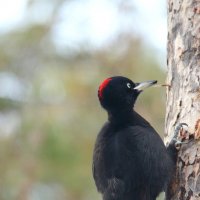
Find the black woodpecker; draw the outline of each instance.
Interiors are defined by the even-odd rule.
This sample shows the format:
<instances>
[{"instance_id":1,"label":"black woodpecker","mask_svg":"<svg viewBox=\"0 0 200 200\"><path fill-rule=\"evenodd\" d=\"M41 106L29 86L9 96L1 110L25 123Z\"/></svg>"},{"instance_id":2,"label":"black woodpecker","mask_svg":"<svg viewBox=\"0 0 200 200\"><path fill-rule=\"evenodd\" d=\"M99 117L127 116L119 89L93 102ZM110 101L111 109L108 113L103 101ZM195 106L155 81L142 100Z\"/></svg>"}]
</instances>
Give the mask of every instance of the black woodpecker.
<instances>
[{"instance_id":1,"label":"black woodpecker","mask_svg":"<svg viewBox=\"0 0 200 200\"><path fill-rule=\"evenodd\" d=\"M134 110L134 105L138 96L144 89L157 83L157 81L148 81L140 83L135 83L129 79L121 76L116 76L104 80L101 84L98 91L98 95L101 106L108 112L108 121L104 124L97 137L93 157L93 175L97 189L101 193L104 200L156 200L156 198L166 187L172 176L175 164L173 159L157 132L154 129L147 121Z\"/></svg>"}]
</instances>

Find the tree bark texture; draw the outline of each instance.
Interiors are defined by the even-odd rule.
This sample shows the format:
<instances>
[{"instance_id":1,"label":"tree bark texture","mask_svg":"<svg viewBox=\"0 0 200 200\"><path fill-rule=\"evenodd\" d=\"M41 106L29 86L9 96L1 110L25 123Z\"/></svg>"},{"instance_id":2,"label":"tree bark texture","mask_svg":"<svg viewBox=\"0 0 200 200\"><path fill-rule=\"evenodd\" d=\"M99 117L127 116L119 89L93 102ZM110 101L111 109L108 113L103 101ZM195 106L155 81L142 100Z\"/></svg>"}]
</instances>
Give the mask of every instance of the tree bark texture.
<instances>
[{"instance_id":1,"label":"tree bark texture","mask_svg":"<svg viewBox=\"0 0 200 200\"><path fill-rule=\"evenodd\" d=\"M179 151L178 156L176 174L175 180L171 186L170 193L170 200L200 200L200 0L168 0L168 54L167 61L168 69L167 84L169 84L167 91L166 123L165 126L165 143L169 142L173 135L175 127L178 123L183 122L188 124L188 131L190 134L190 142L187 144L182 144Z\"/></svg>"}]
</instances>

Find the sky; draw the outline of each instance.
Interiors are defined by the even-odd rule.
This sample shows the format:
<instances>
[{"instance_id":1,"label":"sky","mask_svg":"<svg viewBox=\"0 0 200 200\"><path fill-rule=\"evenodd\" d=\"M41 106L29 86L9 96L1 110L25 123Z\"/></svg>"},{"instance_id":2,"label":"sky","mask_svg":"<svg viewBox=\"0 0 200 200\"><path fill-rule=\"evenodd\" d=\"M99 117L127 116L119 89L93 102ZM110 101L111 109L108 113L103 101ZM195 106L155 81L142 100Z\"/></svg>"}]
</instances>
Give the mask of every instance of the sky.
<instances>
[{"instance_id":1,"label":"sky","mask_svg":"<svg viewBox=\"0 0 200 200\"><path fill-rule=\"evenodd\" d=\"M25 6L26 6L26 0L16 0L13 2L12 0L8 0L4 1L5 0L0 0L0 32L5 32L3 31L8 30L12 27L18 24L23 19Z\"/></svg>"},{"instance_id":2,"label":"sky","mask_svg":"<svg viewBox=\"0 0 200 200\"><path fill-rule=\"evenodd\" d=\"M87 39L97 46L100 46L108 40L117 31L122 28L133 29L137 33L142 36L144 41L156 49L158 53L165 55L166 49L167 27L165 0L153 0L149 1L143 0L135 1L134 6L136 11L134 14L134 21L123 20L123 17L119 18L116 8L113 6L112 1L106 0L89 0L85 1L72 1L64 6L60 14L61 21L55 28L54 32L55 40L58 44L65 44L64 40L72 44ZM25 14L26 0L0 0L0 33L4 33L15 28L23 22ZM42 10L39 16L43 14Z\"/></svg>"}]
</instances>

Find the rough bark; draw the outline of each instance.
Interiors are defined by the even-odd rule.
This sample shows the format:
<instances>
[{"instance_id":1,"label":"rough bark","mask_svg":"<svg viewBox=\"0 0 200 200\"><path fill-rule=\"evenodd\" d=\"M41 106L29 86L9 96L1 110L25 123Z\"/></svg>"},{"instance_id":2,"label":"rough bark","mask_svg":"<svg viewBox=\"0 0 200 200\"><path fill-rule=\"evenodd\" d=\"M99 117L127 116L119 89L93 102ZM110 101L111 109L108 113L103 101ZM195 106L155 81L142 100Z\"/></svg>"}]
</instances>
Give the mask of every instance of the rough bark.
<instances>
[{"instance_id":1,"label":"rough bark","mask_svg":"<svg viewBox=\"0 0 200 200\"><path fill-rule=\"evenodd\" d=\"M191 200L200 199L200 140L199 142L200 134L200 0L168 0L168 60L167 58L168 71L167 82L170 86L167 90L166 126L165 129L166 135L165 140L166 144L172 137L176 125L181 122L187 123L191 141L187 144L181 145L178 156L177 164L176 179L172 187L170 200Z\"/></svg>"}]
</instances>

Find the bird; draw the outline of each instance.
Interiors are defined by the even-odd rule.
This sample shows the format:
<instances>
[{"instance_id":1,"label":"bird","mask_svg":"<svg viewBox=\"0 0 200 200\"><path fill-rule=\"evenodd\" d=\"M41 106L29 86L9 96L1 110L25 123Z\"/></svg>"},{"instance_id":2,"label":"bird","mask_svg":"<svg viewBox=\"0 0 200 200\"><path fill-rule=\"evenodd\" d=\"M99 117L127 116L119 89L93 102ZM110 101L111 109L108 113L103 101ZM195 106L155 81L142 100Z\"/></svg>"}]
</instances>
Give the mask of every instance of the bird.
<instances>
[{"instance_id":1,"label":"bird","mask_svg":"<svg viewBox=\"0 0 200 200\"><path fill-rule=\"evenodd\" d=\"M97 189L102 195L102 200L156 200L156 198L167 186L171 179L174 169L175 164L173 159L163 142L160 136L150 124L150 123L135 111L134 106L138 97L143 91L146 88L155 85L158 81L148 81L137 83L135 83L128 78L121 76L116 76L105 79L100 85L98 91L98 96L101 106L108 112L108 119L103 126L98 135L95 143L93 155L93 162L92 166L93 176Z\"/></svg>"}]
</instances>

